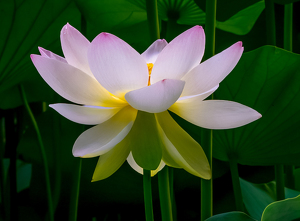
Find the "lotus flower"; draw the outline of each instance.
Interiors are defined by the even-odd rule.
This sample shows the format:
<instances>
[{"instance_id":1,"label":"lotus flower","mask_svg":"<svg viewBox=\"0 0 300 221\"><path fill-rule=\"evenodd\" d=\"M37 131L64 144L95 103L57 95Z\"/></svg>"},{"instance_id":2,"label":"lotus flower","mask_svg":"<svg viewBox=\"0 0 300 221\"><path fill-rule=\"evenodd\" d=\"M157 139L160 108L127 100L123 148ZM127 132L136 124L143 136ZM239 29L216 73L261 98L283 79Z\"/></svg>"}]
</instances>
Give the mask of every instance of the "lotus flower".
<instances>
[{"instance_id":1,"label":"lotus flower","mask_svg":"<svg viewBox=\"0 0 300 221\"><path fill-rule=\"evenodd\" d=\"M144 53L140 54L124 41L109 33L100 33L91 43L77 30L67 23L61 31L61 44L65 58L39 47L40 55L30 55L37 70L50 87L63 97L76 104L55 104L49 105L63 116L76 123L88 125L95 125L81 134L75 142L72 153L76 157L100 157L93 176L93 181L104 179L113 174L126 160L136 170L141 173L143 168L151 171L154 176L165 164L177 168L182 168L194 175L207 179L211 179L211 170L207 159L200 145L193 139L173 120L168 111L169 110L197 126L213 129L225 129L238 127L249 123L261 117L259 113L252 109L241 104L229 101L215 100L204 100L216 90L219 84L234 68L242 55L243 50L242 43L238 42L220 53L200 64L204 53L205 35L202 27L196 26L182 33L168 44L165 40L156 40Z\"/></svg>"}]
</instances>

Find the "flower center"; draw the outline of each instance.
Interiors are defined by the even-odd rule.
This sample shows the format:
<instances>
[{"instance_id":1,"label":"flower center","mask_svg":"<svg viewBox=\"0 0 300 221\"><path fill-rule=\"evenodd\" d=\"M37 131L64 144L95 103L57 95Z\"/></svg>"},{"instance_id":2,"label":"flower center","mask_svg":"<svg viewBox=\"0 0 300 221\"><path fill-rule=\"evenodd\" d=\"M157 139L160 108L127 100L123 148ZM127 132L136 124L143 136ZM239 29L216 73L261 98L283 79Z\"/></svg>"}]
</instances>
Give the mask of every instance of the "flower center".
<instances>
[{"instance_id":1,"label":"flower center","mask_svg":"<svg viewBox=\"0 0 300 221\"><path fill-rule=\"evenodd\" d=\"M148 70L149 72L148 85L148 86L152 85L150 83L150 79L153 66L153 63L147 63Z\"/></svg>"}]
</instances>

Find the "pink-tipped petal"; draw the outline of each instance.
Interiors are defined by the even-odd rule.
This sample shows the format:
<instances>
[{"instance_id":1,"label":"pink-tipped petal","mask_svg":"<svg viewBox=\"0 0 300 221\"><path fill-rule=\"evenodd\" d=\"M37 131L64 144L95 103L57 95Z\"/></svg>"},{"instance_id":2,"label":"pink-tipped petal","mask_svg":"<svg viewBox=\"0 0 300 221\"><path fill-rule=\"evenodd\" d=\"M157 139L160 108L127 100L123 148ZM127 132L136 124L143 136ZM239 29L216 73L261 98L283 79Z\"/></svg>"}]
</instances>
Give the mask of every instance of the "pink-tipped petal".
<instances>
[{"instance_id":1,"label":"pink-tipped petal","mask_svg":"<svg viewBox=\"0 0 300 221\"><path fill-rule=\"evenodd\" d=\"M179 35L166 46L161 52L157 58L152 70L151 79L151 84L159 81L165 79L177 79L179 80L193 68L199 64L202 58L204 53L205 41L205 35L202 26L196 26Z\"/></svg>"},{"instance_id":2,"label":"pink-tipped petal","mask_svg":"<svg viewBox=\"0 0 300 221\"><path fill-rule=\"evenodd\" d=\"M145 59L146 63L152 63L154 64L159 54L168 43L167 42L165 39L158 39L148 47L146 51L141 54L144 59Z\"/></svg>"},{"instance_id":3,"label":"pink-tipped petal","mask_svg":"<svg viewBox=\"0 0 300 221\"><path fill-rule=\"evenodd\" d=\"M179 98L184 86L185 82L180 80L166 79L154 84L143 88L128 92L125 96L125 98L130 105L136 109L151 113L158 113L167 110L171 105L175 103L178 98Z\"/></svg>"},{"instance_id":4,"label":"pink-tipped petal","mask_svg":"<svg viewBox=\"0 0 300 221\"><path fill-rule=\"evenodd\" d=\"M82 106L70 104L58 103L59 104L54 104L48 105L55 110L60 114L66 118L74 122L81 124L89 125L93 125L100 124L111 118L113 116L119 111L121 110L121 107L115 108L109 108L93 106Z\"/></svg>"},{"instance_id":5,"label":"pink-tipped petal","mask_svg":"<svg viewBox=\"0 0 300 221\"><path fill-rule=\"evenodd\" d=\"M147 86L148 80L148 68L145 61L143 57L129 45L125 42L117 37L111 34L107 33L101 33L93 40L89 49L88 54L88 58L91 70L96 78L100 83L104 87L110 92L119 98L123 99L126 92L137 89L142 87Z\"/></svg>"},{"instance_id":6,"label":"pink-tipped petal","mask_svg":"<svg viewBox=\"0 0 300 221\"><path fill-rule=\"evenodd\" d=\"M78 104L92 105L97 106L118 106L123 105L124 102L114 98L99 84L95 78L93 78L80 70L68 64L61 62L57 60L45 57L38 55L31 55L31 59L39 73L49 86L59 94L66 99Z\"/></svg>"},{"instance_id":7,"label":"pink-tipped petal","mask_svg":"<svg viewBox=\"0 0 300 221\"><path fill-rule=\"evenodd\" d=\"M38 47L38 49L40 53L43 57L45 57L57 60L62 62L67 63L66 59L58 55L57 55L54 53L41 47Z\"/></svg>"},{"instance_id":8,"label":"pink-tipped petal","mask_svg":"<svg viewBox=\"0 0 300 221\"><path fill-rule=\"evenodd\" d=\"M90 43L78 30L73 27L68 23L62 28L60 37L62 49L65 57L68 63L69 64L81 70L87 74L91 76L93 76L89 67L87 56L88 46L89 48Z\"/></svg>"},{"instance_id":9,"label":"pink-tipped petal","mask_svg":"<svg viewBox=\"0 0 300 221\"><path fill-rule=\"evenodd\" d=\"M86 158L98 156L104 154L112 149L116 145L124 139L127 135L131 129L134 121L136 117L137 111L129 106L123 109L110 119L103 123L89 129L82 133L77 139L73 147L73 155L76 157L82 157Z\"/></svg>"},{"instance_id":10,"label":"pink-tipped petal","mask_svg":"<svg viewBox=\"0 0 300 221\"><path fill-rule=\"evenodd\" d=\"M242 42L237 42L230 47L220 53L205 61L196 67L181 79L186 81L186 86L183 91L182 96L187 96L200 94L212 88L220 83L234 68L237 64L241 57L243 52Z\"/></svg>"},{"instance_id":11,"label":"pink-tipped petal","mask_svg":"<svg viewBox=\"0 0 300 221\"><path fill-rule=\"evenodd\" d=\"M250 123L260 118L262 115L253 109L241 104L234 102L230 101L216 100L209 100L203 101L196 97L176 102L170 109L170 110L186 120L196 125L204 128L213 129L227 129L239 127Z\"/></svg>"}]
</instances>

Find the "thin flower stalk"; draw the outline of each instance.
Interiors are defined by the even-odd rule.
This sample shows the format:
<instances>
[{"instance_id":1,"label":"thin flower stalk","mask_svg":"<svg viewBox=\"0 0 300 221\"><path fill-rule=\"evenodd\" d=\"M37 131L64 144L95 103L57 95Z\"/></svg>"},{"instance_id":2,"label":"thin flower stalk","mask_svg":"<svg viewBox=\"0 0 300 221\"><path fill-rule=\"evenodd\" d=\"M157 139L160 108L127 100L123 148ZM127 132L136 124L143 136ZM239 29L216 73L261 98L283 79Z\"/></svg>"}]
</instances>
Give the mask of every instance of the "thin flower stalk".
<instances>
[{"instance_id":1,"label":"thin flower stalk","mask_svg":"<svg viewBox=\"0 0 300 221\"><path fill-rule=\"evenodd\" d=\"M144 199L145 213L146 221L153 221L154 219L153 213L152 198L151 178L151 172L148 170L143 170L143 181Z\"/></svg>"},{"instance_id":2,"label":"thin flower stalk","mask_svg":"<svg viewBox=\"0 0 300 221\"><path fill-rule=\"evenodd\" d=\"M50 178L48 164L47 158L44 146L38 125L32 112L27 100L26 95L24 89L22 85L20 85L19 88L22 99L25 107L31 120L35 131L36 131L38 143L39 144L42 158L44 169L46 184L47 197L48 203L48 207L49 219L52 221L54 220L54 214L52 198L50 182Z\"/></svg>"},{"instance_id":3,"label":"thin flower stalk","mask_svg":"<svg viewBox=\"0 0 300 221\"><path fill-rule=\"evenodd\" d=\"M265 2L266 14L266 18L267 38L267 43L270 45L276 46L276 26L275 15L274 2L271 0L266 0ZM284 179L284 166L280 164L276 165L274 165L275 176L276 186L276 199L279 200L285 199L284 186L285 188Z\"/></svg>"},{"instance_id":4,"label":"thin flower stalk","mask_svg":"<svg viewBox=\"0 0 300 221\"><path fill-rule=\"evenodd\" d=\"M289 3L284 5L284 49L285 49L292 52L293 50L293 38L292 40L293 32L293 3ZM294 189L295 187L294 167L294 166L289 165L285 165L284 168L285 174L286 172L285 180L285 184L287 188Z\"/></svg>"},{"instance_id":5,"label":"thin flower stalk","mask_svg":"<svg viewBox=\"0 0 300 221\"><path fill-rule=\"evenodd\" d=\"M205 26L207 39L206 44L206 58L214 57L215 53L215 39L216 17L216 10L217 0L206 0L206 22ZM213 179L208 180L202 179L201 182L201 220L203 221L212 216L213 214ZM201 135L205 141L203 147L209 163L212 169L212 160L213 138L213 130L203 130ZM213 93L211 97L213 100Z\"/></svg>"}]
</instances>

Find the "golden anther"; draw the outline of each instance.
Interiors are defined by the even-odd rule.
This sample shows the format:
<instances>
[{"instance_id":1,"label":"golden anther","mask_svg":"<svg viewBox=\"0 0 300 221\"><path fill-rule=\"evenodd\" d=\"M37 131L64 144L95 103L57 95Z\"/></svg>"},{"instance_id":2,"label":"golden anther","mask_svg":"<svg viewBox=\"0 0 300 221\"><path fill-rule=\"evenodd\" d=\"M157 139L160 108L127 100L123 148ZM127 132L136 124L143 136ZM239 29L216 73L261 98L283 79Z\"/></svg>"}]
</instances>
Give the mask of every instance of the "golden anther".
<instances>
[{"instance_id":1,"label":"golden anther","mask_svg":"<svg viewBox=\"0 0 300 221\"><path fill-rule=\"evenodd\" d=\"M150 85L150 80L151 74L153 67L153 63L147 63L148 70L149 72L148 85L149 87Z\"/></svg>"}]
</instances>

